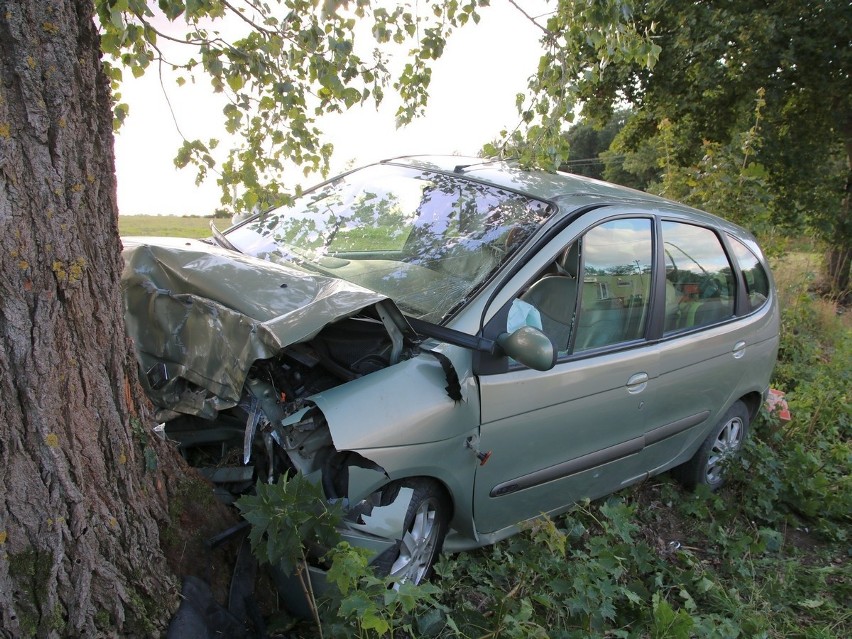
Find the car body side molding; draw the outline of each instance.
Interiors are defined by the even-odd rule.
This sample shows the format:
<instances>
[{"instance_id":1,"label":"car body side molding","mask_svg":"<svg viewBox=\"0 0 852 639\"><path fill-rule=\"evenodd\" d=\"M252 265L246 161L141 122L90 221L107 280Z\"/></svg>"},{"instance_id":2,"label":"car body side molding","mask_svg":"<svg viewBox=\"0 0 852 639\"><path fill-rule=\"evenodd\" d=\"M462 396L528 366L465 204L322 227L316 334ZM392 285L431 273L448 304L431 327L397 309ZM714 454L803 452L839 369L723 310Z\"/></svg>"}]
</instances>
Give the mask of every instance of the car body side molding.
<instances>
[{"instance_id":1,"label":"car body side molding","mask_svg":"<svg viewBox=\"0 0 852 639\"><path fill-rule=\"evenodd\" d=\"M644 448L644 437L638 437L633 439L534 472L526 475L497 485L490 492L490 497L498 497L576 474L639 452Z\"/></svg>"},{"instance_id":2,"label":"car body side molding","mask_svg":"<svg viewBox=\"0 0 852 639\"><path fill-rule=\"evenodd\" d=\"M709 409L659 427L639 437L560 463L496 485L490 492L489 497L499 497L583 472L640 452L647 446L666 439L704 422L710 414Z\"/></svg>"},{"instance_id":3,"label":"car body side molding","mask_svg":"<svg viewBox=\"0 0 852 639\"><path fill-rule=\"evenodd\" d=\"M710 410L706 410L699 413L656 428L646 433L644 437L646 445L654 444L700 424L705 421L710 414Z\"/></svg>"}]
</instances>

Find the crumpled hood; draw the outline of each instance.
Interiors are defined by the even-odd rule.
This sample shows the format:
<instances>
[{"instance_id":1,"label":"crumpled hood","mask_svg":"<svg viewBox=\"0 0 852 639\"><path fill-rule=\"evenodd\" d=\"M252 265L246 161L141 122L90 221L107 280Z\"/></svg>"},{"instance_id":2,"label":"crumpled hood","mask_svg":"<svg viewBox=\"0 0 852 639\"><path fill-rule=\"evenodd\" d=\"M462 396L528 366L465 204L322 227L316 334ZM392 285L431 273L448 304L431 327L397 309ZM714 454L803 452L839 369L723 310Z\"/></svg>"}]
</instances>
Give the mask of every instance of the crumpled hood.
<instances>
[{"instance_id":1,"label":"crumpled hood","mask_svg":"<svg viewBox=\"0 0 852 639\"><path fill-rule=\"evenodd\" d=\"M143 383L153 401L162 407L212 417L216 410L237 403L248 371L254 361L271 357L286 346L312 338L324 326L354 314L387 297L342 280L322 276L240 254L196 240L165 238L125 238L125 267L122 278L127 330L134 342L143 373ZM209 392L218 397L211 405ZM192 388L187 381L201 388Z\"/></svg>"}]
</instances>

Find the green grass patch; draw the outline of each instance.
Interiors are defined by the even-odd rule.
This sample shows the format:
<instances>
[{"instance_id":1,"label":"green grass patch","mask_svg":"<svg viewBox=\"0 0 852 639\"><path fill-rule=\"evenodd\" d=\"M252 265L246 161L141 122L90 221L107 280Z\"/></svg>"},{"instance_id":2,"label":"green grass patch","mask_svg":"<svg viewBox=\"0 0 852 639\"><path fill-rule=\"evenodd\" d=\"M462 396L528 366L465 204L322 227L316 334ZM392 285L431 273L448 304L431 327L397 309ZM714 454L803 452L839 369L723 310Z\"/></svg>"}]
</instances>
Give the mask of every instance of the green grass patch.
<instances>
[{"instance_id":1,"label":"green grass patch","mask_svg":"<svg viewBox=\"0 0 852 639\"><path fill-rule=\"evenodd\" d=\"M119 215L119 222L120 236L145 236L182 237L199 239L211 236L210 224L213 218L209 217L183 216L131 215ZM229 219L216 219L217 228L224 228L230 225Z\"/></svg>"}]
</instances>

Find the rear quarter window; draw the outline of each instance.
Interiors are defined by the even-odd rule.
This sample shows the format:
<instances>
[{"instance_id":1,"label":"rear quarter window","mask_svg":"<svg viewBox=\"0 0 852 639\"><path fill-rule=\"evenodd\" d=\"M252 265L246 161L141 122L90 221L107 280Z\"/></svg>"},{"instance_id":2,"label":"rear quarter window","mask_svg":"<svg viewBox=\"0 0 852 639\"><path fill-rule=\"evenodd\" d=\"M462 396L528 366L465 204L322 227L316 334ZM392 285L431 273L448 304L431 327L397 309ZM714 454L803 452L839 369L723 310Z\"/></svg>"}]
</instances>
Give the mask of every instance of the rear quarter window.
<instances>
[{"instance_id":1,"label":"rear quarter window","mask_svg":"<svg viewBox=\"0 0 852 639\"><path fill-rule=\"evenodd\" d=\"M745 284L747 296L747 305L746 312L750 312L758 309L765 304L769 296L769 282L768 275L757 257L741 242L733 237L729 236L732 250L738 266L742 273Z\"/></svg>"},{"instance_id":2,"label":"rear quarter window","mask_svg":"<svg viewBox=\"0 0 852 639\"><path fill-rule=\"evenodd\" d=\"M666 301L665 334L715 324L733 317L736 287L734 273L722 244L715 232L708 228L682 222L662 221L663 248L666 266Z\"/></svg>"}]
</instances>

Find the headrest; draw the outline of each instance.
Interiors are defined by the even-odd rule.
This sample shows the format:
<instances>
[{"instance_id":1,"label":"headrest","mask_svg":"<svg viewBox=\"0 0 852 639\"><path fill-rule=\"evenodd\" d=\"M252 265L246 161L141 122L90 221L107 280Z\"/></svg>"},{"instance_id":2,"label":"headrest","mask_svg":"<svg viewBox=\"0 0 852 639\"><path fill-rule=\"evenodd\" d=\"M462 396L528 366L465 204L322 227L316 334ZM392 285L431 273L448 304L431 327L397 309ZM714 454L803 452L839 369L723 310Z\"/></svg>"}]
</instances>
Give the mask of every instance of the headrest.
<instances>
[{"instance_id":1,"label":"headrest","mask_svg":"<svg viewBox=\"0 0 852 639\"><path fill-rule=\"evenodd\" d=\"M560 274L577 279L579 271L579 261L580 256L579 245L579 240L577 240L558 257L556 263L557 269Z\"/></svg>"}]
</instances>

